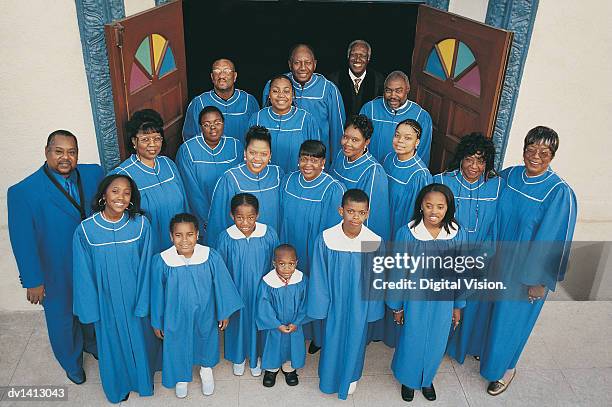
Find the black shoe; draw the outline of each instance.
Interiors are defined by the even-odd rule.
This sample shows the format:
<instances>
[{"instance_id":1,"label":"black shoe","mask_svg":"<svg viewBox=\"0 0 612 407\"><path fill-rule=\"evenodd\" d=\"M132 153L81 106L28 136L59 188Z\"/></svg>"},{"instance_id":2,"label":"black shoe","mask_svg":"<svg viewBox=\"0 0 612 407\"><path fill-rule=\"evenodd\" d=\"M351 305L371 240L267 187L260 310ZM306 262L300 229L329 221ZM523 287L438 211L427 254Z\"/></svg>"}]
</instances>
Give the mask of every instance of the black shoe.
<instances>
[{"instance_id":1,"label":"black shoe","mask_svg":"<svg viewBox=\"0 0 612 407\"><path fill-rule=\"evenodd\" d=\"M404 385L402 385L401 388L401 396L404 401L409 402L413 400L414 396L414 389L411 388Z\"/></svg>"},{"instance_id":2,"label":"black shoe","mask_svg":"<svg viewBox=\"0 0 612 407\"><path fill-rule=\"evenodd\" d=\"M299 382L298 377L297 370L294 370L290 372L285 372L283 371L287 385L292 386L297 386Z\"/></svg>"},{"instance_id":3,"label":"black shoe","mask_svg":"<svg viewBox=\"0 0 612 407\"><path fill-rule=\"evenodd\" d=\"M122 402L127 401L129 399L130 393L128 392L125 397L120 401Z\"/></svg>"},{"instance_id":4,"label":"black shoe","mask_svg":"<svg viewBox=\"0 0 612 407\"><path fill-rule=\"evenodd\" d=\"M264 372L263 382L263 386L266 387L273 387L275 384L278 371L274 372L273 372L266 370Z\"/></svg>"},{"instance_id":5,"label":"black shoe","mask_svg":"<svg viewBox=\"0 0 612 407\"><path fill-rule=\"evenodd\" d=\"M78 385L83 384L86 380L86 375L84 370L82 368L80 374L75 376L68 374L68 371L66 374L69 380Z\"/></svg>"},{"instance_id":6,"label":"black shoe","mask_svg":"<svg viewBox=\"0 0 612 407\"><path fill-rule=\"evenodd\" d=\"M432 401L436 400L436 394L435 389L433 383L432 383L431 387L426 387L422 388L422 391L423 395L427 400Z\"/></svg>"},{"instance_id":7,"label":"black shoe","mask_svg":"<svg viewBox=\"0 0 612 407\"><path fill-rule=\"evenodd\" d=\"M97 353L89 352L91 351L84 350L84 352L89 354L96 360L98 360L98 356Z\"/></svg>"},{"instance_id":8,"label":"black shoe","mask_svg":"<svg viewBox=\"0 0 612 407\"><path fill-rule=\"evenodd\" d=\"M480 361L480 356L474 355L473 357L476 361Z\"/></svg>"},{"instance_id":9,"label":"black shoe","mask_svg":"<svg viewBox=\"0 0 612 407\"><path fill-rule=\"evenodd\" d=\"M320 346L315 345L313 341L311 341L308 349L308 353L310 354L314 354L318 352L321 348Z\"/></svg>"}]
</instances>

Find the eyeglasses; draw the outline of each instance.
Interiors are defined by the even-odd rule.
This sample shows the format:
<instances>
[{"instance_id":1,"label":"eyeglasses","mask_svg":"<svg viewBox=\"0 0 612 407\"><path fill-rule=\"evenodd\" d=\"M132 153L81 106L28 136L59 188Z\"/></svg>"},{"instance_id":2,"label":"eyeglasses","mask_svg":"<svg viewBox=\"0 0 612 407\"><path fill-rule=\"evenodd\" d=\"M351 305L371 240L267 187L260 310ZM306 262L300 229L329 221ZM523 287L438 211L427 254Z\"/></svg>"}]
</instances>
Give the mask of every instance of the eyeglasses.
<instances>
[{"instance_id":1,"label":"eyeglasses","mask_svg":"<svg viewBox=\"0 0 612 407\"><path fill-rule=\"evenodd\" d=\"M227 75L232 73L235 70L228 68L224 68L222 69L218 68L214 68L213 70L212 68L212 73L218 75L222 73Z\"/></svg>"},{"instance_id":2,"label":"eyeglasses","mask_svg":"<svg viewBox=\"0 0 612 407\"><path fill-rule=\"evenodd\" d=\"M480 157L465 157L462 161L468 165L469 166L475 165L480 167L481 166L485 166L486 162L485 162L484 158Z\"/></svg>"},{"instance_id":3,"label":"eyeglasses","mask_svg":"<svg viewBox=\"0 0 612 407\"><path fill-rule=\"evenodd\" d=\"M525 148L524 153L529 156L534 156L538 154L540 158L544 159L548 159L552 157L552 151L547 147L540 149L534 146L529 146Z\"/></svg>"},{"instance_id":4,"label":"eyeglasses","mask_svg":"<svg viewBox=\"0 0 612 407\"><path fill-rule=\"evenodd\" d=\"M155 137L137 137L137 139L140 143L147 144L161 144L163 143L163 139L161 136L157 136Z\"/></svg>"},{"instance_id":5,"label":"eyeglasses","mask_svg":"<svg viewBox=\"0 0 612 407\"><path fill-rule=\"evenodd\" d=\"M222 121L218 120L217 120L213 122L207 122L201 123L201 127L204 129L209 129L212 127L220 127L223 123Z\"/></svg>"}]
</instances>

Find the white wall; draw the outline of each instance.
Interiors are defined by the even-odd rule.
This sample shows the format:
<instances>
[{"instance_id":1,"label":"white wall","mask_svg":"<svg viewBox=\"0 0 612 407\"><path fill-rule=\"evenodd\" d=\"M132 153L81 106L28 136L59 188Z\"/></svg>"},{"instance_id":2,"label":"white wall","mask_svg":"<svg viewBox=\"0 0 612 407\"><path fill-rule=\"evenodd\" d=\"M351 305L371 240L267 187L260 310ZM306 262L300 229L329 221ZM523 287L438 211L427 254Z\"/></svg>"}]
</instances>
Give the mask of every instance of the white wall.
<instances>
[{"instance_id":1,"label":"white wall","mask_svg":"<svg viewBox=\"0 0 612 407\"><path fill-rule=\"evenodd\" d=\"M488 4L488 0L450 0L449 5L449 12L457 14L480 22L484 22L485 21Z\"/></svg>"},{"instance_id":2,"label":"white wall","mask_svg":"<svg viewBox=\"0 0 612 407\"><path fill-rule=\"evenodd\" d=\"M155 7L155 0L124 0L125 13L126 17L154 7Z\"/></svg>"}]
</instances>

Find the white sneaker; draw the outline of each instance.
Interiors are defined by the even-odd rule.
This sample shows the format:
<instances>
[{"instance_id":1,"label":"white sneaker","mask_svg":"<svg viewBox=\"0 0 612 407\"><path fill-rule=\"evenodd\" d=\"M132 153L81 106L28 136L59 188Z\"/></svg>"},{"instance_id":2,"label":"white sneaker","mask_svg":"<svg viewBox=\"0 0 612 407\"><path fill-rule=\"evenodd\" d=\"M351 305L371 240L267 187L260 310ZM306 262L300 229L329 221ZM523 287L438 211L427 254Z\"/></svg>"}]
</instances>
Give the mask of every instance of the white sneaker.
<instances>
[{"instance_id":1,"label":"white sneaker","mask_svg":"<svg viewBox=\"0 0 612 407\"><path fill-rule=\"evenodd\" d=\"M352 395L355 391L357 386L357 381L353 381L355 382L351 382L350 386L349 384L348 395Z\"/></svg>"},{"instance_id":2,"label":"white sneaker","mask_svg":"<svg viewBox=\"0 0 612 407\"><path fill-rule=\"evenodd\" d=\"M202 393L206 396L212 395L214 391L215 386L214 381L213 372L211 368L201 367L200 370L200 375L202 383Z\"/></svg>"},{"instance_id":3,"label":"white sneaker","mask_svg":"<svg viewBox=\"0 0 612 407\"><path fill-rule=\"evenodd\" d=\"M244 373L245 368L246 360L240 364L233 364L233 374L236 376L242 376Z\"/></svg>"},{"instance_id":4,"label":"white sneaker","mask_svg":"<svg viewBox=\"0 0 612 407\"><path fill-rule=\"evenodd\" d=\"M175 387L175 391L176 397L180 398L184 398L187 396L188 392L188 382L177 382Z\"/></svg>"},{"instance_id":5,"label":"white sneaker","mask_svg":"<svg viewBox=\"0 0 612 407\"><path fill-rule=\"evenodd\" d=\"M253 377L257 377L261 376L262 372L261 365L261 360L258 358L256 367L250 369Z\"/></svg>"}]
</instances>

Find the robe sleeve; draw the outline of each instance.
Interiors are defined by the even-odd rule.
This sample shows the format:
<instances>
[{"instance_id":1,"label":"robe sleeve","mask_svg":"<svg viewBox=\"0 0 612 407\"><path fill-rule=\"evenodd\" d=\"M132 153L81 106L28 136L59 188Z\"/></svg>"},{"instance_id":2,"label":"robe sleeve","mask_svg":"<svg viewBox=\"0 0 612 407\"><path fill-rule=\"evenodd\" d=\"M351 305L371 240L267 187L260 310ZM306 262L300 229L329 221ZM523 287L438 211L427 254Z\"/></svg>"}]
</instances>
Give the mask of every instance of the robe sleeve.
<instances>
[{"instance_id":1,"label":"robe sleeve","mask_svg":"<svg viewBox=\"0 0 612 407\"><path fill-rule=\"evenodd\" d=\"M308 277L305 275L303 275L303 279L301 283L303 287L301 291L301 299L297 315L293 324L299 326L304 324L310 321L310 318L307 317L308 295Z\"/></svg>"},{"instance_id":2,"label":"robe sleeve","mask_svg":"<svg viewBox=\"0 0 612 407\"><path fill-rule=\"evenodd\" d=\"M164 315L166 300L166 285L165 264L160 254L156 254L151 263L151 326L156 329L164 330Z\"/></svg>"},{"instance_id":3,"label":"robe sleeve","mask_svg":"<svg viewBox=\"0 0 612 407\"><path fill-rule=\"evenodd\" d=\"M322 233L317 238L315 244L312 262L311 266L308 290L310 300L307 305L307 315L313 319L326 319L331 301L330 299L327 250Z\"/></svg>"},{"instance_id":4,"label":"robe sleeve","mask_svg":"<svg viewBox=\"0 0 612 407\"><path fill-rule=\"evenodd\" d=\"M425 110L423 108L419 115L417 120L422 127L422 131L419 145L417 149L417 153L426 166L428 166L430 161L430 153L432 138L432 121L429 113Z\"/></svg>"},{"instance_id":5,"label":"robe sleeve","mask_svg":"<svg viewBox=\"0 0 612 407\"><path fill-rule=\"evenodd\" d=\"M282 324L277 317L277 313L273 306L271 301L270 288L266 283L262 281L259 286L257 296L257 301L255 313L256 317L256 323L258 330L272 330L277 328Z\"/></svg>"},{"instance_id":6,"label":"robe sleeve","mask_svg":"<svg viewBox=\"0 0 612 407\"><path fill-rule=\"evenodd\" d=\"M255 97L249 94L248 93L247 102L247 116L249 117L253 117L251 116L260 110L260 109L259 105Z\"/></svg>"},{"instance_id":7,"label":"robe sleeve","mask_svg":"<svg viewBox=\"0 0 612 407\"><path fill-rule=\"evenodd\" d=\"M11 245L18 267L21 283L24 288L33 288L44 284L44 275L43 266L41 262L41 254L39 250L36 230L35 219L37 215L30 206L25 194L11 186L8 191L7 201L8 207L8 226Z\"/></svg>"},{"instance_id":8,"label":"robe sleeve","mask_svg":"<svg viewBox=\"0 0 612 407\"><path fill-rule=\"evenodd\" d=\"M100 318L99 302L99 296L97 284L97 280L94 265L90 253L91 248L87 242L81 225L79 225L76 230L73 236L73 243L72 247L73 253L73 312L83 324L98 322Z\"/></svg>"},{"instance_id":9,"label":"robe sleeve","mask_svg":"<svg viewBox=\"0 0 612 407\"><path fill-rule=\"evenodd\" d=\"M306 112L304 120L305 135L304 140L316 140L321 141L320 129L316 122L314 118L310 113Z\"/></svg>"},{"instance_id":10,"label":"robe sleeve","mask_svg":"<svg viewBox=\"0 0 612 407\"><path fill-rule=\"evenodd\" d=\"M151 259L153 255L152 250L152 238L150 225L148 219L144 216L142 216L143 228L141 236L139 240L140 246L140 260L137 275L137 281L136 304L134 312L134 315L138 317L146 317L150 311L151 283Z\"/></svg>"},{"instance_id":11,"label":"robe sleeve","mask_svg":"<svg viewBox=\"0 0 612 407\"><path fill-rule=\"evenodd\" d=\"M338 151L340 145L340 141L344 132L345 114L344 104L340 93L337 87L331 81L327 81L330 88L327 95L327 103L329 126L330 157L332 157L334 153Z\"/></svg>"},{"instance_id":12,"label":"robe sleeve","mask_svg":"<svg viewBox=\"0 0 612 407\"><path fill-rule=\"evenodd\" d=\"M268 101L270 86L270 81L268 81L264 87L264 88L262 96L262 106L266 106Z\"/></svg>"},{"instance_id":13,"label":"robe sleeve","mask_svg":"<svg viewBox=\"0 0 612 407\"><path fill-rule=\"evenodd\" d=\"M216 307L216 315L218 321L227 319L236 311L243 308L244 305L240 295L220 254L211 248L209 258L212 263L212 271L213 283Z\"/></svg>"},{"instance_id":14,"label":"robe sleeve","mask_svg":"<svg viewBox=\"0 0 612 407\"><path fill-rule=\"evenodd\" d=\"M339 182L334 182L326 192L325 199L321 214L322 218L321 226L321 230L325 230L337 224L342 220L338 212L338 209L341 205L342 201L342 197L345 191L344 185Z\"/></svg>"},{"instance_id":15,"label":"robe sleeve","mask_svg":"<svg viewBox=\"0 0 612 407\"><path fill-rule=\"evenodd\" d=\"M412 184L407 187L411 188L410 194L406 195L407 200L405 203L408 209L409 213L408 219L411 219L413 214L415 202L419 192L426 186L432 183L433 181L432 177L429 171L426 168L424 171L420 171L414 175L414 179Z\"/></svg>"},{"instance_id":16,"label":"robe sleeve","mask_svg":"<svg viewBox=\"0 0 612 407\"><path fill-rule=\"evenodd\" d=\"M187 140L196 136L200 132L199 125L197 122L197 118L199 115L198 107L200 106L199 97L195 97L188 106L187 110L185 114L185 119L182 131L183 142Z\"/></svg>"},{"instance_id":17,"label":"robe sleeve","mask_svg":"<svg viewBox=\"0 0 612 407\"><path fill-rule=\"evenodd\" d=\"M249 120L248 122L248 126L249 128L255 125L258 125L259 113L260 112L256 112L251 115Z\"/></svg>"},{"instance_id":18,"label":"robe sleeve","mask_svg":"<svg viewBox=\"0 0 612 407\"><path fill-rule=\"evenodd\" d=\"M232 224L230 213L230 203L233 196L232 175L228 171L220 177L216 184L212 195L207 228L204 238L208 246L216 248L216 241L220 233Z\"/></svg>"},{"instance_id":19,"label":"robe sleeve","mask_svg":"<svg viewBox=\"0 0 612 407\"><path fill-rule=\"evenodd\" d=\"M370 213L365 225L385 240L389 240L390 236L390 213L388 187L388 179L381 165L377 164L364 176L364 180L359 182L359 184L370 199Z\"/></svg>"},{"instance_id":20,"label":"robe sleeve","mask_svg":"<svg viewBox=\"0 0 612 407\"><path fill-rule=\"evenodd\" d=\"M177 167L177 166L171 159L167 158L167 161L176 176L176 181L178 185L182 195L183 208L182 208L184 212L189 213L190 209L189 202L187 196L184 182L180 172Z\"/></svg>"},{"instance_id":21,"label":"robe sleeve","mask_svg":"<svg viewBox=\"0 0 612 407\"><path fill-rule=\"evenodd\" d=\"M183 144L179 149L176 160L178 169L184 183L189 205L195 216L197 217L200 224L200 238L204 237L208 216L209 208L209 200L202 192L202 187L199 183L196 175L195 166L189 155L187 144Z\"/></svg>"}]
</instances>

